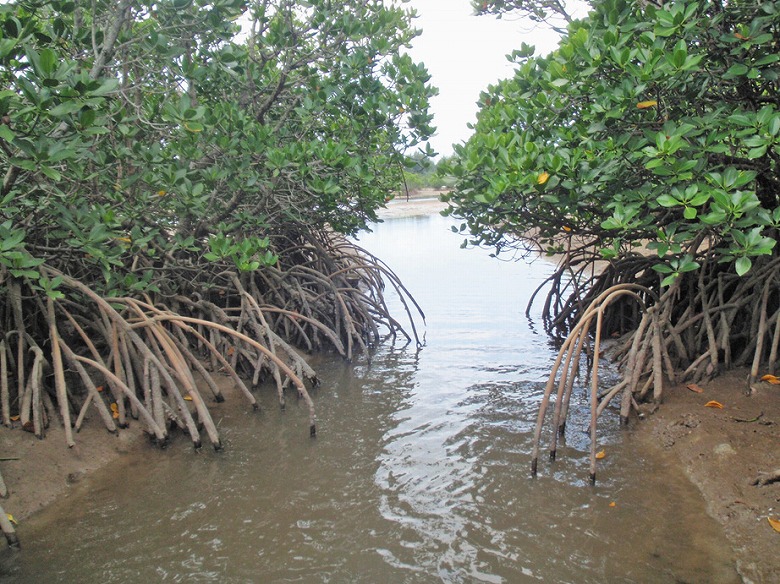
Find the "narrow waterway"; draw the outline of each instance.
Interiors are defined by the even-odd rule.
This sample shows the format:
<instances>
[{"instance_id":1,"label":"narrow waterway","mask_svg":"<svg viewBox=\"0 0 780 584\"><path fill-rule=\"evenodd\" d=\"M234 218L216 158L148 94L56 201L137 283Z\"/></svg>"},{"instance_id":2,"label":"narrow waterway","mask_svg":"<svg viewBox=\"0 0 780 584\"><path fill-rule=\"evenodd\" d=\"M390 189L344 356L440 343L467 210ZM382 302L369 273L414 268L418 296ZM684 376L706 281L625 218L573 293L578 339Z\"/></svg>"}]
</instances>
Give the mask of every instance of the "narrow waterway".
<instances>
[{"instance_id":1,"label":"narrow waterway","mask_svg":"<svg viewBox=\"0 0 780 584\"><path fill-rule=\"evenodd\" d=\"M554 352L546 336L523 314L529 295L552 269L543 259L533 263L497 261L482 250L460 250L461 238L450 231L451 221L436 215L387 220L359 242L394 268L426 312L425 347L385 345L369 361L314 358L323 385L313 393L318 414L318 437L308 439L305 406L292 404L280 413L270 390L263 395L261 414L234 407L216 415L227 450L194 452L185 441L114 464L81 483L57 505L30 518L20 529L24 549L0 554L0 580L11 583L254 582L410 583L533 582L739 582L726 540L687 480L646 451L609 416L602 424L601 444L608 456L600 463L597 487L587 485L587 402L579 391L565 445L555 465L543 464L538 479L529 479L529 453L535 413Z\"/></svg>"}]
</instances>

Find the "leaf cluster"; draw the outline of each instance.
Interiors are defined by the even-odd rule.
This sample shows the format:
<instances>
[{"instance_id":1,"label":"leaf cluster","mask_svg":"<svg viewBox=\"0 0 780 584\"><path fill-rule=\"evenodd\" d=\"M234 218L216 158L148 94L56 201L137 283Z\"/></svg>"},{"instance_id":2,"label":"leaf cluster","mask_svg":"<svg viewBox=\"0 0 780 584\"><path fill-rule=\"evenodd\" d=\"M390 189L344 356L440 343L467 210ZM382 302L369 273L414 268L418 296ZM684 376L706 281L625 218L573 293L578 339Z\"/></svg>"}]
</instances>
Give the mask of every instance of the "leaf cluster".
<instances>
[{"instance_id":1,"label":"leaf cluster","mask_svg":"<svg viewBox=\"0 0 780 584\"><path fill-rule=\"evenodd\" d=\"M528 57L528 51L515 53L518 66L514 75L481 93L479 117L469 142L456 148L457 159L449 168L459 181L450 199L452 213L465 219L474 244L509 247L531 234L552 252L560 248L561 239L574 235L601 250L602 257L613 261L631 255L640 243L655 251L659 271L668 285L684 272L696 270L703 255L734 264L739 275L748 271L756 257L774 253L780 214L778 163L780 159L780 2L711 2L684 0L659 6L614 0L602 0L586 19L572 23L557 50L545 58Z\"/></svg>"}]
</instances>

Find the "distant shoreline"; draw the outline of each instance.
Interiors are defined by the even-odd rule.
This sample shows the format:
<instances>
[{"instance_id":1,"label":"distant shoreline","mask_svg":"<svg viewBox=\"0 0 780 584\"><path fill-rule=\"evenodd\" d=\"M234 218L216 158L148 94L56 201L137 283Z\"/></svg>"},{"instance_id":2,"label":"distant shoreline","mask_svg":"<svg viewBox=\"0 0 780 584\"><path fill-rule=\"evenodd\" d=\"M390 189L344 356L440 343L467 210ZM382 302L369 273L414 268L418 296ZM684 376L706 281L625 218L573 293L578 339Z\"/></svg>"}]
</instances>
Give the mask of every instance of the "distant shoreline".
<instances>
[{"instance_id":1,"label":"distant shoreline","mask_svg":"<svg viewBox=\"0 0 780 584\"><path fill-rule=\"evenodd\" d=\"M419 189L421 190L411 191L408 196L405 194L399 194L387 203L386 207L382 208L377 211L377 216L381 219L385 219L418 216L430 215L438 213L446 208L447 204L439 199L440 195L444 194L446 191L431 189Z\"/></svg>"}]
</instances>

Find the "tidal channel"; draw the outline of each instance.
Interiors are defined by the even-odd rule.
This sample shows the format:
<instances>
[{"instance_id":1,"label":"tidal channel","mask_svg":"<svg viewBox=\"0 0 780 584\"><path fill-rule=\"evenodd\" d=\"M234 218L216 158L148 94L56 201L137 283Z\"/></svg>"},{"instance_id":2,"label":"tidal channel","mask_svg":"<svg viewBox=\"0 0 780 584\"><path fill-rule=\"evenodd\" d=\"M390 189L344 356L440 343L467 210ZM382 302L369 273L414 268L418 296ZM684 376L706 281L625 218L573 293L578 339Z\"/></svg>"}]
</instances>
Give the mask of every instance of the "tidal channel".
<instances>
[{"instance_id":1,"label":"tidal channel","mask_svg":"<svg viewBox=\"0 0 780 584\"><path fill-rule=\"evenodd\" d=\"M205 447L198 453L182 438L167 448L130 455L76 484L68 495L21 525L22 551L0 554L0 581L10 583L349 583L518 583L739 582L727 542L697 492L675 467L641 445L633 430L620 430L613 412L600 421L600 447L606 451L595 488L587 483L587 401L584 387L577 391L565 443L554 464L541 460L539 477L529 478L531 440L536 412L556 350L542 329L538 312L524 316L529 296L553 269L548 261L499 261L480 249L461 249L462 237L451 233L452 219L433 215L388 220L358 238L361 245L391 265L426 313L423 348L398 341L381 346L371 358L360 357L350 364L338 358L316 356L313 363L323 383L313 392L318 418L318 436L309 439L306 406L291 398L284 413L277 407L273 388L263 392L261 413L237 406L215 416L227 448L218 454ZM389 297L396 315L404 314L397 299Z\"/></svg>"}]
</instances>

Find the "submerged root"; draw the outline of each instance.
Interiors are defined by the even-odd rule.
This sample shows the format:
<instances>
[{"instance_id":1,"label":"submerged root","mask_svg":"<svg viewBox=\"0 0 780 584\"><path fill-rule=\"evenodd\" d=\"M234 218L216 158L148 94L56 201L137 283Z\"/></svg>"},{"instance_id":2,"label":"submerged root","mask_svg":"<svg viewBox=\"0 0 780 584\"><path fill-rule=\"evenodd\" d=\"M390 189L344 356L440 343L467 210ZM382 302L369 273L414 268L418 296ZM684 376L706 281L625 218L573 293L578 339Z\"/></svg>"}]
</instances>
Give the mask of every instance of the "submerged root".
<instances>
[{"instance_id":1,"label":"submerged root","mask_svg":"<svg viewBox=\"0 0 780 584\"><path fill-rule=\"evenodd\" d=\"M555 460L558 436L563 434L574 377L578 375L582 355L594 355L590 367L590 480L595 483L596 469L597 419L613 400L620 396L619 417L624 426L644 401L661 402L669 382L691 381L697 383L710 379L726 368L750 366L748 385L757 379L762 364L771 374L776 367L780 342L780 283L777 278L780 258L757 262L748 276L740 277L705 253L700 268L695 274L683 274L661 295L658 275L651 280L650 259L635 256L625 265L619 262L599 274L584 275L584 270L576 272L565 262L546 283L552 286L545 307L545 321L550 332L569 330L562 338L560 351L549 376L537 419L532 456L532 474L536 476L541 438L547 410L556 387L549 458ZM604 338L613 338L611 354L622 374L622 379L611 388L599 389L599 359Z\"/></svg>"}]
</instances>

